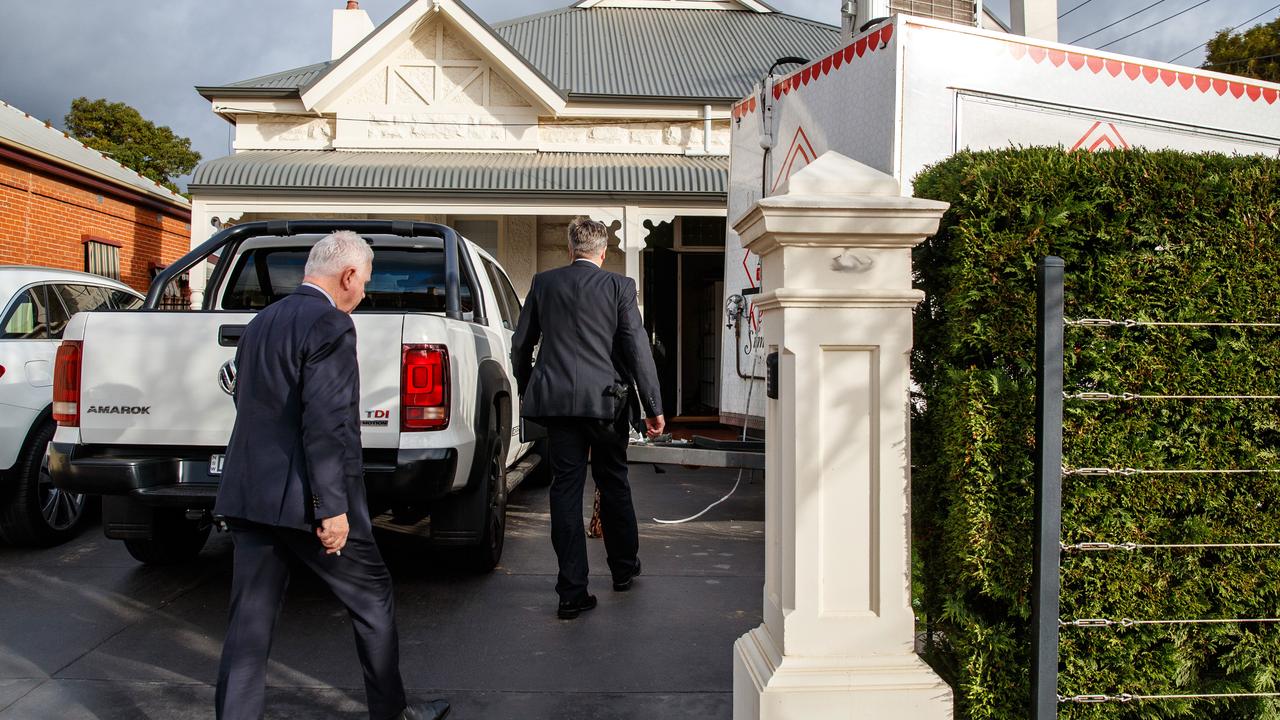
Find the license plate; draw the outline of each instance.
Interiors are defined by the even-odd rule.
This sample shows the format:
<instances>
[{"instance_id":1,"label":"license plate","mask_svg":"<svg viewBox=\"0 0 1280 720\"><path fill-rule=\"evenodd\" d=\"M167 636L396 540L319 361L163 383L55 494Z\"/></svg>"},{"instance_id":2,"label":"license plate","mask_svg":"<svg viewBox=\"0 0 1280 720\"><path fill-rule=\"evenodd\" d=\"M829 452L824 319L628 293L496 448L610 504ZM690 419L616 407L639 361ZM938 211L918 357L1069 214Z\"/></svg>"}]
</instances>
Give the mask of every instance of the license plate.
<instances>
[{"instance_id":1,"label":"license plate","mask_svg":"<svg viewBox=\"0 0 1280 720\"><path fill-rule=\"evenodd\" d=\"M225 459L225 455L221 454L215 454L211 456L209 464L209 475L216 476L222 476Z\"/></svg>"}]
</instances>

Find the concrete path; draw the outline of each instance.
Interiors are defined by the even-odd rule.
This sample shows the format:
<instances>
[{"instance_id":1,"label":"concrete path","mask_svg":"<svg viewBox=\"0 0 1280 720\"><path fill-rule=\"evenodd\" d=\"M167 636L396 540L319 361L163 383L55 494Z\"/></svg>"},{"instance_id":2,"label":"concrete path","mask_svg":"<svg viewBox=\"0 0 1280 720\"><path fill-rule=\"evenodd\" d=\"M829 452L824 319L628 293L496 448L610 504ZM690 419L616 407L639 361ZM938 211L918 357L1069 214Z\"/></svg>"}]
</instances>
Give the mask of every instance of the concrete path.
<instances>
[{"instance_id":1,"label":"concrete path","mask_svg":"<svg viewBox=\"0 0 1280 720\"><path fill-rule=\"evenodd\" d=\"M761 476L745 478L737 495L695 523L670 527L650 522L652 516L675 518L692 514L729 491L737 471L672 469L659 475L649 466L632 466L633 487L641 523L643 574L630 594L612 593L601 541L590 541L593 588L601 607L572 622L555 619L555 562L549 539L546 488L522 486L511 495L505 562L485 577L450 574L433 566L417 541L388 534L379 539L395 577L405 679L413 697L451 699L457 720L601 720L641 718L727 718L731 717L732 642L760 622L763 563L763 488ZM163 720L212 718L213 683L225 625L231 558L229 538L213 536L198 562L179 568L145 568L133 562L120 543L105 540L96 526L68 545L41 552L0 547L0 720ZM346 613L311 576L295 575L276 638L268 680L269 719L364 718L361 677Z\"/></svg>"}]
</instances>

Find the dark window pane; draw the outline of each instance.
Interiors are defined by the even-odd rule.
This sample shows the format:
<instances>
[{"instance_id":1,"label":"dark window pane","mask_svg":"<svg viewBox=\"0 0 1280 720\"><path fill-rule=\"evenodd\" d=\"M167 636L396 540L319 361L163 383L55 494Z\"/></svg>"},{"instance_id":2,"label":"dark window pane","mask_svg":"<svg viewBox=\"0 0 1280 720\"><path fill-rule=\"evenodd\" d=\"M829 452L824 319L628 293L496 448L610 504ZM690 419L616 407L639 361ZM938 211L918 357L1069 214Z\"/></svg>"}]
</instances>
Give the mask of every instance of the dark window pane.
<instances>
[{"instance_id":1,"label":"dark window pane","mask_svg":"<svg viewBox=\"0 0 1280 720\"><path fill-rule=\"evenodd\" d=\"M28 290L22 294L21 299L13 306L5 320L3 338L7 340L18 339L48 339L48 330L45 316L43 310L43 302L38 302L37 297L43 297L43 290Z\"/></svg>"},{"instance_id":2,"label":"dark window pane","mask_svg":"<svg viewBox=\"0 0 1280 720\"><path fill-rule=\"evenodd\" d=\"M507 330L515 330L515 323L509 300L502 288L501 273L494 264L483 258L481 263L484 268L494 292L495 301L499 308L503 325Z\"/></svg>"},{"instance_id":3,"label":"dark window pane","mask_svg":"<svg viewBox=\"0 0 1280 720\"><path fill-rule=\"evenodd\" d=\"M83 285L55 285L68 311L72 315L79 312L87 312L110 309L110 301L108 291L100 287Z\"/></svg>"},{"instance_id":4,"label":"dark window pane","mask_svg":"<svg viewBox=\"0 0 1280 720\"><path fill-rule=\"evenodd\" d=\"M522 309L521 300L508 279L504 274L500 274L500 290L507 298L511 313L512 318L511 322L513 331L518 324Z\"/></svg>"},{"instance_id":5,"label":"dark window pane","mask_svg":"<svg viewBox=\"0 0 1280 720\"><path fill-rule=\"evenodd\" d=\"M127 310L131 310L139 308L143 304L143 300L129 293L118 290L114 290L110 292L110 298L112 307L116 309Z\"/></svg>"},{"instance_id":6,"label":"dark window pane","mask_svg":"<svg viewBox=\"0 0 1280 720\"><path fill-rule=\"evenodd\" d=\"M49 335L51 339L61 339L71 315L66 311L57 290L51 285L44 288L47 292L37 296L38 298L43 297L47 299L46 311L48 319Z\"/></svg>"},{"instance_id":7,"label":"dark window pane","mask_svg":"<svg viewBox=\"0 0 1280 720\"><path fill-rule=\"evenodd\" d=\"M691 247L724 247L726 231L726 219L722 217L682 217L681 222L681 241L684 246Z\"/></svg>"},{"instance_id":8,"label":"dark window pane","mask_svg":"<svg viewBox=\"0 0 1280 720\"><path fill-rule=\"evenodd\" d=\"M444 256L442 250L429 248L375 247L372 277L366 289L366 298L356 310L388 311L445 312ZM254 250L244 254L232 271L222 305L226 310L259 310L293 292L302 280L305 263L311 248ZM469 314L473 309L471 289L464 279L460 289L460 302L462 311Z\"/></svg>"}]
</instances>

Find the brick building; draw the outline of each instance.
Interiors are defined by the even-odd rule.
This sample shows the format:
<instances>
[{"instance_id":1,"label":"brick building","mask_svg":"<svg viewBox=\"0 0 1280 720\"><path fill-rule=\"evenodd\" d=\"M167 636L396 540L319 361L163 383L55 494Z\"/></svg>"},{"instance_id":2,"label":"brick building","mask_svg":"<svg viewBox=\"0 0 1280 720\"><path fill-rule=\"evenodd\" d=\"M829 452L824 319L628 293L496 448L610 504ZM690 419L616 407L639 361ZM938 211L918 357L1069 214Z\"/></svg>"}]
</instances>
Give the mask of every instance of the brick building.
<instances>
[{"instance_id":1,"label":"brick building","mask_svg":"<svg viewBox=\"0 0 1280 720\"><path fill-rule=\"evenodd\" d=\"M124 167L15 108L0 101L0 265L32 265L91 272L120 280L145 293L154 269L175 260L189 250L191 212L188 200Z\"/></svg>"}]
</instances>

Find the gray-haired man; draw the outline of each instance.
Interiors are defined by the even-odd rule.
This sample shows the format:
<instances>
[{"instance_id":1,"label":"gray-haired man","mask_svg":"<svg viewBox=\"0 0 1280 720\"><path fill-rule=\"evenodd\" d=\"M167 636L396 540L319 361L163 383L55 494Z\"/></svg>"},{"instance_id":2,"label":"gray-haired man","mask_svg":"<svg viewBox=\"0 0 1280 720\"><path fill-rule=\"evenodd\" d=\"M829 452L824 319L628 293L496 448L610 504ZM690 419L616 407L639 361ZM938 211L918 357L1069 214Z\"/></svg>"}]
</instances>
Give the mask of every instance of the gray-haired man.
<instances>
[{"instance_id":1,"label":"gray-haired man","mask_svg":"<svg viewBox=\"0 0 1280 720\"><path fill-rule=\"evenodd\" d=\"M214 512L227 520L234 542L234 563L229 624L219 670L215 709L220 720L259 720L264 714L266 668L274 627L282 606L292 563L299 561L321 577L347 608L354 627L371 720L444 718L450 709L443 699L408 708L401 677L391 578L373 539L364 486L358 405L360 396L355 327L349 314L360 304L372 273L372 251L361 236L344 230L323 238L311 249L302 284L290 295L264 309L248 325L237 348L235 399L237 414Z\"/></svg>"},{"instance_id":2,"label":"gray-haired man","mask_svg":"<svg viewBox=\"0 0 1280 720\"><path fill-rule=\"evenodd\" d=\"M664 421L656 370L637 307L636 285L633 279L600 269L607 254L608 231L604 224L579 217L568 228L571 265L535 275L513 342L513 360L521 398L521 415L546 425L553 480L550 493L553 544L559 561L559 618L571 619L596 606L596 598L587 592L588 569L582 505L588 458L601 496L601 520L615 591L627 591L640 571L637 525L627 477L627 390L636 385L650 436L662 433ZM539 345L536 365L532 364L534 348Z\"/></svg>"}]
</instances>

